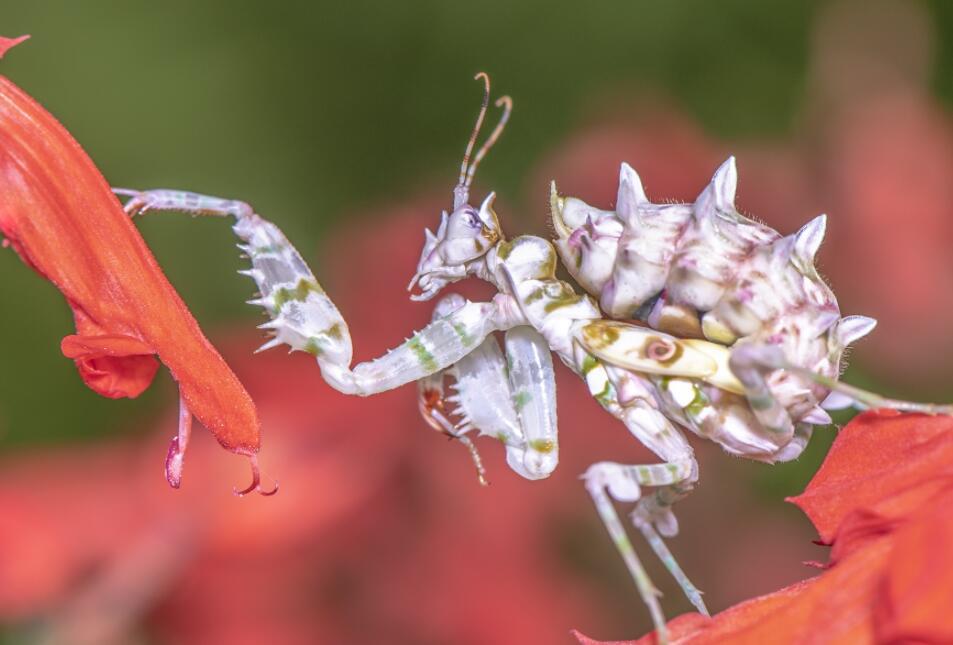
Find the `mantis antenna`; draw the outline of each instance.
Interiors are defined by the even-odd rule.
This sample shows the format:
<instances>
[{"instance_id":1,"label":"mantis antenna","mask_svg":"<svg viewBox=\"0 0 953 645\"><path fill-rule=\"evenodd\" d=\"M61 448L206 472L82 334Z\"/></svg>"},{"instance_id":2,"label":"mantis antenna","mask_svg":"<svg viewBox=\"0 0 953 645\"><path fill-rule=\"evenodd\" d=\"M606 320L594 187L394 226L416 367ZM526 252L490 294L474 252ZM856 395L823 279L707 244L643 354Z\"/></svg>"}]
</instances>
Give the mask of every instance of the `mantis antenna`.
<instances>
[{"instance_id":1,"label":"mantis antenna","mask_svg":"<svg viewBox=\"0 0 953 645\"><path fill-rule=\"evenodd\" d=\"M457 184L454 189L454 210L465 204L468 199L468 191L467 172L469 167L471 154L477 137L484 121L489 102L490 90L490 83L488 75L484 72L478 72L473 79L478 80L482 78L484 85L484 95L480 111L468 142L461 165L460 173Z\"/></svg>"},{"instance_id":2,"label":"mantis antenna","mask_svg":"<svg viewBox=\"0 0 953 645\"><path fill-rule=\"evenodd\" d=\"M509 119L513 104L512 99L508 96L501 97L494 103L498 107L503 107L503 113L496 127L478 151L471 163L471 155L484 120L488 108L490 92L490 83L488 75L481 71L474 78L478 80L482 79L484 83L484 95L480 111L468 142L462 162L458 182L453 191L454 197L453 211L468 203L469 189L476 171L480 163L499 138Z\"/></svg>"},{"instance_id":3,"label":"mantis antenna","mask_svg":"<svg viewBox=\"0 0 953 645\"><path fill-rule=\"evenodd\" d=\"M469 167L464 185L465 189L469 189L478 166L487 153L493 146L499 138L509 119L512 109L513 104L512 99L508 96L501 96L495 103L495 107L503 107L503 112L497 125L491 134L477 153Z\"/></svg>"}]
</instances>

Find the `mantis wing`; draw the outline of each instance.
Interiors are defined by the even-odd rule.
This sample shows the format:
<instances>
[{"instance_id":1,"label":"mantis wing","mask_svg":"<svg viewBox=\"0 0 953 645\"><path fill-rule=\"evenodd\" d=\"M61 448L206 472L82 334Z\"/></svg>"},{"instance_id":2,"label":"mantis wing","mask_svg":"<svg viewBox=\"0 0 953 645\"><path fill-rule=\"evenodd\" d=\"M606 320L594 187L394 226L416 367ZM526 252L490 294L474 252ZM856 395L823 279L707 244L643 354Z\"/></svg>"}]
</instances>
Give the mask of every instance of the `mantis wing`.
<instances>
[{"instance_id":1,"label":"mantis wing","mask_svg":"<svg viewBox=\"0 0 953 645\"><path fill-rule=\"evenodd\" d=\"M577 331L576 339L585 349L604 362L624 369L647 374L696 378L731 392L744 393L743 387L731 371L728 364L730 349L712 342L693 339L680 339L653 329L617 321L598 320L587 324Z\"/></svg>"}]
</instances>

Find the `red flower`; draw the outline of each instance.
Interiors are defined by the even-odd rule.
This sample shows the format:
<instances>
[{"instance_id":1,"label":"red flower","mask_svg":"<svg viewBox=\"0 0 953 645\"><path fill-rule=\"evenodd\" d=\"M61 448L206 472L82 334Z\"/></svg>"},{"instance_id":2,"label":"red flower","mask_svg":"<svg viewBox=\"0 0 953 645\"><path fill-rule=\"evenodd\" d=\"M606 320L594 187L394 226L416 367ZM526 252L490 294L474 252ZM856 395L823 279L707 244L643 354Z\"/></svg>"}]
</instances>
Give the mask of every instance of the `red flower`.
<instances>
[{"instance_id":1,"label":"red flower","mask_svg":"<svg viewBox=\"0 0 953 645\"><path fill-rule=\"evenodd\" d=\"M792 499L813 521L824 543L834 546L823 574L778 591L737 605L708 620L696 614L686 614L670 622L670 638L677 643L764 643L783 635L787 643L840 642L953 643L953 554L950 550L953 537L953 418L945 416L902 415L894 411L882 410L862 414L841 431L822 467L802 495ZM656 641L654 634L634 642L647 645ZM579 635L581 644L597 643Z\"/></svg>"},{"instance_id":2,"label":"red flower","mask_svg":"<svg viewBox=\"0 0 953 645\"><path fill-rule=\"evenodd\" d=\"M73 312L78 334L65 337L60 345L65 356L73 359L85 383L96 392L110 398L138 396L151 382L158 368L157 355L179 383L182 408L179 435L173 442L167 463L167 479L178 487L192 413L213 433L223 447L250 458L258 484L256 456L259 446L259 423L255 406L239 381L206 338L161 269L97 168L63 126L37 103L5 77L0 77L0 229L23 260L62 291ZM0 39L0 54L24 39Z\"/></svg>"},{"instance_id":3,"label":"red flower","mask_svg":"<svg viewBox=\"0 0 953 645\"><path fill-rule=\"evenodd\" d=\"M577 477L598 455L640 450L594 402L574 376L562 371L565 462L550 480L529 483L507 470L503 452L495 441L479 441L492 485L480 487L465 449L430 430L419 416L413 386L365 399L341 395L324 383L312 357L274 352L252 355L258 333L245 333L231 346L234 366L256 400L269 434L269 458L282 473L283 494L265 503L236 503L197 485L174 496L141 471L141 456L155 446L109 445L4 461L0 474L0 623L39 622L76 642L128 642L138 635L174 643L411 643L510 644L563 642L574 619L601 626L618 626L607 592L572 564L561 560L560 542L596 542L611 567L617 561ZM361 358L378 355L431 318L432 307L406 299L406 273L414 268L423 229L444 200L419 200L368 227L356 226L325 245L325 274L339 283L329 288L347 318ZM190 459L200 480L218 476L209 443L196 440ZM380 324L380 310L388 311L387 325Z\"/></svg>"}]
</instances>

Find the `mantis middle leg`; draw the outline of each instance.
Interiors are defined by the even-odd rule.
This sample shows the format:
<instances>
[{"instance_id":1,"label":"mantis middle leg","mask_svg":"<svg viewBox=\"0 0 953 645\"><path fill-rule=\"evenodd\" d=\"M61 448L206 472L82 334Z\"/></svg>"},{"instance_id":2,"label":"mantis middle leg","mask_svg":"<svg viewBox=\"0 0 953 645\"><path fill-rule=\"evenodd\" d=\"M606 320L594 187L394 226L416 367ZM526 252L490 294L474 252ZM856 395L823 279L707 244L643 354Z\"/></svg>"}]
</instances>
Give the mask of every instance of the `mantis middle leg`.
<instances>
[{"instance_id":1,"label":"mantis middle leg","mask_svg":"<svg viewBox=\"0 0 953 645\"><path fill-rule=\"evenodd\" d=\"M620 403L619 390L638 386L633 374L626 385L612 382L609 369L594 360L581 362L590 365L584 372L590 390L603 407L621 421L640 442L664 460L662 464L632 465L610 462L600 462L590 467L584 475L586 486L608 531L627 566L652 617L660 638L664 641L665 621L658 600L659 593L643 568L613 505L613 501L637 503L632 520L692 603L701 613L708 614L700 592L687 577L662 539L661 535L671 536L677 533L677 523L670 507L691 490L698 477L697 463L691 448L684 436L669 420L646 399L637 396ZM643 486L653 486L656 490L649 496L643 495Z\"/></svg>"}]
</instances>

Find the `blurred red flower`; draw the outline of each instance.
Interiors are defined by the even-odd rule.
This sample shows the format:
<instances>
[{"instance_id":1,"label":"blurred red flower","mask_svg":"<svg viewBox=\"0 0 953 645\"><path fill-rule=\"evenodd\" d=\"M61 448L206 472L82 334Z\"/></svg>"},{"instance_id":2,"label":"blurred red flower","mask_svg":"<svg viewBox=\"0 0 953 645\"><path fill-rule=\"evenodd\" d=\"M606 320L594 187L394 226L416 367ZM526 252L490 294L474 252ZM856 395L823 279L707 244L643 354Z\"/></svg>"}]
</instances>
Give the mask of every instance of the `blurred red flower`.
<instances>
[{"instance_id":1,"label":"blurred red flower","mask_svg":"<svg viewBox=\"0 0 953 645\"><path fill-rule=\"evenodd\" d=\"M953 536L953 418L902 414L887 409L862 414L841 431L822 467L801 496L790 499L810 517L824 543L832 545L831 557L821 575L728 609L709 620L697 614L686 614L669 623L673 643L765 643L783 633L786 643L846 642L953 643L953 555L949 549ZM656 641L654 633L632 643L647 645ZM598 642L579 636L584 645Z\"/></svg>"},{"instance_id":2,"label":"blurred red flower","mask_svg":"<svg viewBox=\"0 0 953 645\"><path fill-rule=\"evenodd\" d=\"M480 487L465 449L432 432L419 417L412 387L366 399L342 396L324 383L312 357L274 352L251 355L260 339L246 333L228 345L236 370L255 399L269 433L269 464L282 474L282 494L267 500L236 500L202 484L226 468L199 438L192 445L193 485L172 495L143 469L140 453L155 447L129 444L72 449L61 454L5 459L0 476L0 624L41 623L54 640L97 644L127 642L137 633L174 643L407 643L515 644L565 641L574 618L596 625L617 625L604 594L583 572L560 561L559 545L576 516L585 520L583 538L603 548L608 566L616 565L611 543L604 535L577 477L598 454L639 454L637 443L598 410L576 379L561 371L565 458L562 470L545 482L526 482L508 471L496 441L480 442L492 485ZM361 222L329 241L323 281L349 321L359 360L378 355L430 319L432 307L408 301L404 286L416 262L424 225L432 224L443 200L427 199L393 210L393 218L374 220L372 235ZM481 285L462 285L462 292L479 299Z\"/></svg>"},{"instance_id":3,"label":"blurred red flower","mask_svg":"<svg viewBox=\"0 0 953 645\"><path fill-rule=\"evenodd\" d=\"M150 385L158 369L157 354L179 384L181 405L180 430L169 453L166 478L177 487L193 413L215 436L223 447L249 458L257 475L256 455L260 447L258 414L247 392L200 329L92 161L58 121L12 82L0 75L0 230L25 263L61 290L74 314L77 334L65 337L60 345L64 355L74 360L85 383L96 392L109 398L136 397ZM24 38L0 40L1 54Z\"/></svg>"},{"instance_id":4,"label":"blurred red flower","mask_svg":"<svg viewBox=\"0 0 953 645\"><path fill-rule=\"evenodd\" d=\"M880 382L902 384L910 392L939 392L952 373L947 357L953 352L953 290L946 288L953 273L953 255L948 251L953 234L953 122L949 110L931 94L935 45L928 12L920 4L851 0L825 4L812 39L811 72L803 106L796 113L792 137L735 141L715 141L677 107L640 103L614 106L613 116L577 131L534 176L530 192L543 213L549 179L556 178L561 192L610 208L616 196L619 163L626 160L640 173L649 197L655 201L692 201L727 155L736 155L739 169L738 207L781 232L790 234L819 212L829 214L828 241L821 247L818 266L831 283L845 313L870 315L880 321L879 331L864 339L854 354L868 369L876 368Z\"/></svg>"}]
</instances>

